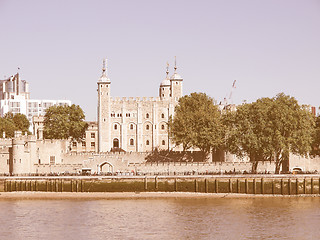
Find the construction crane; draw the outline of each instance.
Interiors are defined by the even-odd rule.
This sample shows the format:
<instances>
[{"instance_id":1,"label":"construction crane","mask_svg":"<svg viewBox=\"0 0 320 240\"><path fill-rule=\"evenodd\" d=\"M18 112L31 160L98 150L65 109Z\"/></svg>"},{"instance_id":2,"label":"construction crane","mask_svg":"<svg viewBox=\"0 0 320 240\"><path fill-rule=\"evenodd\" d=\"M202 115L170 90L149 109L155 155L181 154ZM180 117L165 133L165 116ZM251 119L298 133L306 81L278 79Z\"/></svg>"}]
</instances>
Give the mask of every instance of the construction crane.
<instances>
[{"instance_id":1,"label":"construction crane","mask_svg":"<svg viewBox=\"0 0 320 240\"><path fill-rule=\"evenodd\" d=\"M236 87L236 80L234 80L232 86L228 99L227 96L229 95L226 95L225 99L224 97L224 101L223 103L224 107L225 107L230 104L232 104L233 100L232 102L232 96L233 92Z\"/></svg>"}]
</instances>

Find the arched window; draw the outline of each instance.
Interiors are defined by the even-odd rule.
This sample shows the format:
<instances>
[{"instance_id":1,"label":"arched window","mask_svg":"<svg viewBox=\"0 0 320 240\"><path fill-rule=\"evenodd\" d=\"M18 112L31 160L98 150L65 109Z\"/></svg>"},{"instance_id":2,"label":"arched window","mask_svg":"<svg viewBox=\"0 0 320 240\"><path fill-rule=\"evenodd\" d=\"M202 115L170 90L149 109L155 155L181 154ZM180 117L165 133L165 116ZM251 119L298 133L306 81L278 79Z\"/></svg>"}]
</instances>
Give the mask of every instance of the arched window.
<instances>
[{"instance_id":1,"label":"arched window","mask_svg":"<svg viewBox=\"0 0 320 240\"><path fill-rule=\"evenodd\" d=\"M163 112L161 115L161 118L164 118L165 116Z\"/></svg>"},{"instance_id":2,"label":"arched window","mask_svg":"<svg viewBox=\"0 0 320 240\"><path fill-rule=\"evenodd\" d=\"M146 143L146 145L149 145L149 140L147 140Z\"/></svg>"},{"instance_id":3,"label":"arched window","mask_svg":"<svg viewBox=\"0 0 320 240\"><path fill-rule=\"evenodd\" d=\"M117 130L117 124L114 125L114 130Z\"/></svg>"},{"instance_id":4,"label":"arched window","mask_svg":"<svg viewBox=\"0 0 320 240\"><path fill-rule=\"evenodd\" d=\"M162 140L162 145L165 145L165 140Z\"/></svg>"},{"instance_id":5,"label":"arched window","mask_svg":"<svg viewBox=\"0 0 320 240\"><path fill-rule=\"evenodd\" d=\"M113 147L115 148L119 148L119 141L116 137L113 141Z\"/></svg>"},{"instance_id":6,"label":"arched window","mask_svg":"<svg viewBox=\"0 0 320 240\"><path fill-rule=\"evenodd\" d=\"M149 128L149 125L146 125L146 130L149 130L150 126Z\"/></svg>"},{"instance_id":7,"label":"arched window","mask_svg":"<svg viewBox=\"0 0 320 240\"><path fill-rule=\"evenodd\" d=\"M146 118L149 118L149 113L147 113L146 116Z\"/></svg>"},{"instance_id":8,"label":"arched window","mask_svg":"<svg viewBox=\"0 0 320 240\"><path fill-rule=\"evenodd\" d=\"M162 124L161 127L162 130L166 129L165 128L164 124Z\"/></svg>"},{"instance_id":9,"label":"arched window","mask_svg":"<svg viewBox=\"0 0 320 240\"><path fill-rule=\"evenodd\" d=\"M130 139L130 145L133 146L134 144L134 139Z\"/></svg>"},{"instance_id":10,"label":"arched window","mask_svg":"<svg viewBox=\"0 0 320 240\"><path fill-rule=\"evenodd\" d=\"M130 129L133 130L133 124L130 124Z\"/></svg>"}]
</instances>

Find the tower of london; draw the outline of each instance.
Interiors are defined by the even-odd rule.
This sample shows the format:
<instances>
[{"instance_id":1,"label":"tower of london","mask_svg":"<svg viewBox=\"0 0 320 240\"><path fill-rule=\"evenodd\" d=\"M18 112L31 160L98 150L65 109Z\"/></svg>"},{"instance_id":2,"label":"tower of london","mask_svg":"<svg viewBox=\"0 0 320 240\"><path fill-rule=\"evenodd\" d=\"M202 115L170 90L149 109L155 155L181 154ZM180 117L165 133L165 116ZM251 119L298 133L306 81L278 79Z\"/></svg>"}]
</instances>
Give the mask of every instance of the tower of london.
<instances>
[{"instance_id":1,"label":"tower of london","mask_svg":"<svg viewBox=\"0 0 320 240\"><path fill-rule=\"evenodd\" d=\"M102 74L97 83L98 85L98 152L107 152L114 148L119 148L129 152L144 152L151 151L155 148L164 149L174 149L174 145L170 141L168 133L168 121L170 116L174 114L174 109L177 104L179 99L182 95L183 79L177 72L177 67L175 63L174 74L169 78L169 70L167 65L166 77L161 83L159 89L159 97L129 97L127 98L111 97L111 81L108 76L106 59L103 62Z\"/></svg>"}]
</instances>

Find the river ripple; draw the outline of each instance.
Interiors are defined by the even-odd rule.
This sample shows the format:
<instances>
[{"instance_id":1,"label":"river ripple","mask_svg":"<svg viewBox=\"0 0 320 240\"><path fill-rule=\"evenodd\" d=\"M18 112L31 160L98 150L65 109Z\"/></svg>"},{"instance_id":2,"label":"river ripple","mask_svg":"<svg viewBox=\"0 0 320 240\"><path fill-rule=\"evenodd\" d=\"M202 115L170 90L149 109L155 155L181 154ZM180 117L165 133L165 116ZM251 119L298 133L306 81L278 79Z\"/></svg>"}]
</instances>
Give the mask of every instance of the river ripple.
<instances>
[{"instance_id":1,"label":"river ripple","mask_svg":"<svg viewBox=\"0 0 320 240\"><path fill-rule=\"evenodd\" d=\"M0 202L0 239L112 239L253 239L320 239L320 197L301 198L278 198L218 199L186 199L112 200L13 200Z\"/></svg>"}]
</instances>

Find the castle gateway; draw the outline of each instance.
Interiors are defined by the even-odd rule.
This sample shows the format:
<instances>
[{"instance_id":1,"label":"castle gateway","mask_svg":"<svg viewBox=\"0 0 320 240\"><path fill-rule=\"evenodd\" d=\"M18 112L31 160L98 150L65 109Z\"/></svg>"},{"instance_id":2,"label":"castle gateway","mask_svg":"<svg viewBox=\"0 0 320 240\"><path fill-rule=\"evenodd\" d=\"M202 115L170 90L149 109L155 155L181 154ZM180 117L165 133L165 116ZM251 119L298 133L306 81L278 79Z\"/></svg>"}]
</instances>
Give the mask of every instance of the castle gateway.
<instances>
[{"instance_id":1,"label":"castle gateway","mask_svg":"<svg viewBox=\"0 0 320 240\"><path fill-rule=\"evenodd\" d=\"M159 90L159 97L153 98L142 97L116 98L111 98L111 82L108 76L106 62L104 59L102 71L102 74L97 83L98 85L98 152L108 152L113 148L122 149L128 152L142 152L151 151L155 148L164 149L172 149L175 147L171 143L168 134L168 124L169 116L174 114L174 108L177 104L179 99L182 95L182 89L183 79L177 72L176 63L174 69L174 73L170 78L168 67L166 73L166 78L161 82Z\"/></svg>"}]
</instances>

